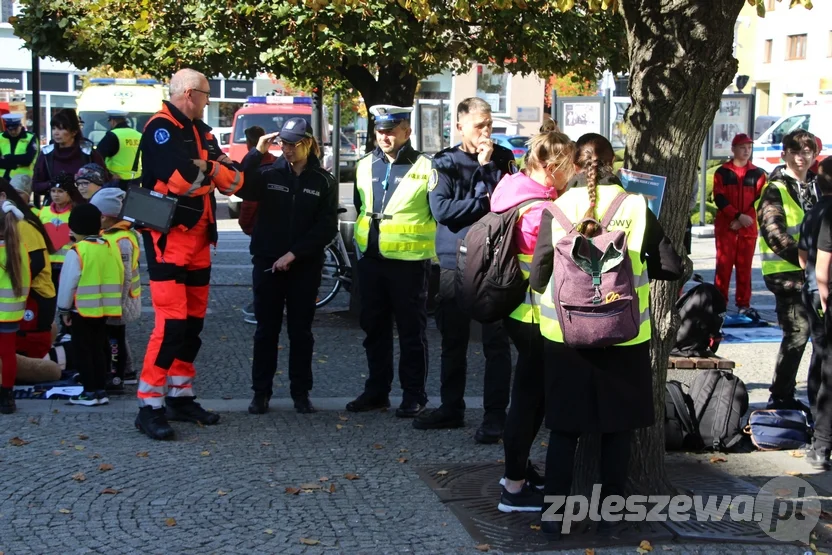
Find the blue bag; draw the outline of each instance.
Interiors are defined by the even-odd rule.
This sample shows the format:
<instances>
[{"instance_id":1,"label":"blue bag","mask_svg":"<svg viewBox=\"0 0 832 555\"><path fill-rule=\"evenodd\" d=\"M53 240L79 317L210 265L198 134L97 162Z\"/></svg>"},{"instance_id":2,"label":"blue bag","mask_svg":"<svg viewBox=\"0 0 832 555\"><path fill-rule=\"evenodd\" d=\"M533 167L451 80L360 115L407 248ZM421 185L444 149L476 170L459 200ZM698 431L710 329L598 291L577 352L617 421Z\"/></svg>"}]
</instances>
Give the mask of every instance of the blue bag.
<instances>
[{"instance_id":1,"label":"blue bag","mask_svg":"<svg viewBox=\"0 0 832 555\"><path fill-rule=\"evenodd\" d=\"M811 429L805 412L798 410L757 410L752 412L745 430L751 437L753 443L759 450L782 450L797 449L811 442Z\"/></svg>"}]
</instances>

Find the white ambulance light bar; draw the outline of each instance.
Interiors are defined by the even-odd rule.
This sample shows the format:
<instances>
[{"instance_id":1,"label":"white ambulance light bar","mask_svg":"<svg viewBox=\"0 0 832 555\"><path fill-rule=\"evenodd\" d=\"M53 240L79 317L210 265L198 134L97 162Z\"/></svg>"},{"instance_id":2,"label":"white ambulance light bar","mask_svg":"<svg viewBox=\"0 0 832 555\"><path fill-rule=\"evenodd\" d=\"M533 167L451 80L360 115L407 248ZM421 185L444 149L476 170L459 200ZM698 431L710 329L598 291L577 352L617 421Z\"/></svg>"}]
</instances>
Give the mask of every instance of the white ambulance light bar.
<instances>
[{"instance_id":1,"label":"white ambulance light bar","mask_svg":"<svg viewBox=\"0 0 832 555\"><path fill-rule=\"evenodd\" d=\"M275 96L249 96L245 102L249 104L287 104L308 105L312 105L312 97Z\"/></svg>"},{"instance_id":2,"label":"white ambulance light bar","mask_svg":"<svg viewBox=\"0 0 832 555\"><path fill-rule=\"evenodd\" d=\"M160 84L158 80L154 79L145 79L123 78L90 78L90 84L103 85L155 85Z\"/></svg>"}]
</instances>

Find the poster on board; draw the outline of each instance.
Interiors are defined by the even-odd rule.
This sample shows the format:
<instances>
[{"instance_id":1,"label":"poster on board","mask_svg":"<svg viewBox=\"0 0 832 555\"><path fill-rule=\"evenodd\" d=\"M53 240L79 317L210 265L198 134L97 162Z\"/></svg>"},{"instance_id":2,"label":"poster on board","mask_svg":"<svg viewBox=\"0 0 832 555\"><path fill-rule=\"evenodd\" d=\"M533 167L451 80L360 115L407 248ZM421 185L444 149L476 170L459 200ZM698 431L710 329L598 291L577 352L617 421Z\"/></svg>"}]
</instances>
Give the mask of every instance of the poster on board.
<instances>
[{"instance_id":1,"label":"poster on board","mask_svg":"<svg viewBox=\"0 0 832 555\"><path fill-rule=\"evenodd\" d=\"M658 219L659 218L666 182L666 177L621 168L617 174L625 190L629 193L641 194L646 197L650 209Z\"/></svg>"},{"instance_id":2,"label":"poster on board","mask_svg":"<svg viewBox=\"0 0 832 555\"><path fill-rule=\"evenodd\" d=\"M441 113L441 109L439 105L423 104L419 104L419 111L420 133L419 137L420 141L419 145L422 152L428 154L434 154L442 150L442 128L440 120Z\"/></svg>"},{"instance_id":3,"label":"poster on board","mask_svg":"<svg viewBox=\"0 0 832 555\"><path fill-rule=\"evenodd\" d=\"M581 136L587 133L602 133L602 105L598 102L564 102L563 107L563 121L559 123L563 132L572 139L576 140Z\"/></svg>"},{"instance_id":4,"label":"poster on board","mask_svg":"<svg viewBox=\"0 0 832 555\"><path fill-rule=\"evenodd\" d=\"M710 145L710 158L727 158L731 156L731 143L736 134L743 133L753 136L753 131L750 127L751 115L751 95L727 95L722 98L711 129Z\"/></svg>"}]
</instances>

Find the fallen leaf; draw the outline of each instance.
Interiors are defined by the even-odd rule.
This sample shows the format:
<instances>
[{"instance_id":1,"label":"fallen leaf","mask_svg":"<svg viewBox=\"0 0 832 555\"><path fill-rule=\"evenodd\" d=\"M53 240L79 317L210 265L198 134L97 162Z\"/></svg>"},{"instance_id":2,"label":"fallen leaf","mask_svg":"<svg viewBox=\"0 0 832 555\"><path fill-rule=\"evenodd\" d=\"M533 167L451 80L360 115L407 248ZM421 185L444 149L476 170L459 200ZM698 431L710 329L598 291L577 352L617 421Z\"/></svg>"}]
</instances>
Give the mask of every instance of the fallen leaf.
<instances>
[{"instance_id":1,"label":"fallen leaf","mask_svg":"<svg viewBox=\"0 0 832 555\"><path fill-rule=\"evenodd\" d=\"M475 548L476 549L481 552L486 552L490 551L491 548L489 544L479 544L481 545L476 545Z\"/></svg>"},{"instance_id":2,"label":"fallen leaf","mask_svg":"<svg viewBox=\"0 0 832 555\"><path fill-rule=\"evenodd\" d=\"M653 550L653 548L650 542L646 540L642 540L639 545L638 552L643 553L649 552Z\"/></svg>"},{"instance_id":3,"label":"fallen leaf","mask_svg":"<svg viewBox=\"0 0 832 555\"><path fill-rule=\"evenodd\" d=\"M344 475L344 479L345 478L350 481L359 479L360 477L359 475L352 473L348 473Z\"/></svg>"},{"instance_id":4,"label":"fallen leaf","mask_svg":"<svg viewBox=\"0 0 832 555\"><path fill-rule=\"evenodd\" d=\"M377 444L379 443L373 445L374 449L380 450L378 449L382 449L385 447L381 444Z\"/></svg>"},{"instance_id":5,"label":"fallen leaf","mask_svg":"<svg viewBox=\"0 0 832 555\"><path fill-rule=\"evenodd\" d=\"M139 451L141 452L137 452L136 456L140 458L147 458L149 455L150 454L146 451Z\"/></svg>"},{"instance_id":6,"label":"fallen leaf","mask_svg":"<svg viewBox=\"0 0 832 555\"><path fill-rule=\"evenodd\" d=\"M363 428L365 426L362 424L355 424L355 427L359 428Z\"/></svg>"},{"instance_id":7,"label":"fallen leaf","mask_svg":"<svg viewBox=\"0 0 832 555\"><path fill-rule=\"evenodd\" d=\"M203 451L199 454L201 454L201 456L210 456L210 451L209 451L205 450L207 451Z\"/></svg>"},{"instance_id":8,"label":"fallen leaf","mask_svg":"<svg viewBox=\"0 0 832 555\"><path fill-rule=\"evenodd\" d=\"M104 472L113 470L114 468L112 464L104 463L99 466L99 471Z\"/></svg>"},{"instance_id":9,"label":"fallen leaf","mask_svg":"<svg viewBox=\"0 0 832 555\"><path fill-rule=\"evenodd\" d=\"M227 495L228 492L220 489L220 490L217 491L218 496L223 496Z\"/></svg>"},{"instance_id":10,"label":"fallen leaf","mask_svg":"<svg viewBox=\"0 0 832 555\"><path fill-rule=\"evenodd\" d=\"M409 460L408 459L404 457L400 457L399 459L398 457L398 462L401 463L405 463Z\"/></svg>"},{"instance_id":11,"label":"fallen leaf","mask_svg":"<svg viewBox=\"0 0 832 555\"><path fill-rule=\"evenodd\" d=\"M177 524L176 520L172 517L167 517L169 518L165 519L165 523L168 527L172 527L177 525Z\"/></svg>"},{"instance_id":12,"label":"fallen leaf","mask_svg":"<svg viewBox=\"0 0 832 555\"><path fill-rule=\"evenodd\" d=\"M261 446L270 446L272 445L271 442L266 441L262 441L264 442L261 442Z\"/></svg>"},{"instance_id":13,"label":"fallen leaf","mask_svg":"<svg viewBox=\"0 0 832 555\"><path fill-rule=\"evenodd\" d=\"M450 472L446 470L439 470L441 471L437 471L436 474L438 476L445 476Z\"/></svg>"},{"instance_id":14,"label":"fallen leaf","mask_svg":"<svg viewBox=\"0 0 832 555\"><path fill-rule=\"evenodd\" d=\"M321 482L325 482L329 481L329 478L325 476L323 476L318 479Z\"/></svg>"},{"instance_id":15,"label":"fallen leaf","mask_svg":"<svg viewBox=\"0 0 832 555\"><path fill-rule=\"evenodd\" d=\"M64 454L64 451L56 450L54 452L53 450L53 455L58 456L60 456Z\"/></svg>"},{"instance_id":16,"label":"fallen leaf","mask_svg":"<svg viewBox=\"0 0 832 555\"><path fill-rule=\"evenodd\" d=\"M331 483L329 488L328 490L330 494L331 494L335 493L336 489L336 487L334 483Z\"/></svg>"},{"instance_id":17,"label":"fallen leaf","mask_svg":"<svg viewBox=\"0 0 832 555\"><path fill-rule=\"evenodd\" d=\"M62 508L63 509L59 509L59 513L66 514L71 514L72 511L70 509Z\"/></svg>"},{"instance_id":18,"label":"fallen leaf","mask_svg":"<svg viewBox=\"0 0 832 555\"><path fill-rule=\"evenodd\" d=\"M75 445L74 448L79 451L81 451L85 449L85 447L81 445Z\"/></svg>"},{"instance_id":19,"label":"fallen leaf","mask_svg":"<svg viewBox=\"0 0 832 555\"><path fill-rule=\"evenodd\" d=\"M286 487L285 489L285 493L288 494L292 495L296 495L300 493L301 489L296 487Z\"/></svg>"},{"instance_id":20,"label":"fallen leaf","mask_svg":"<svg viewBox=\"0 0 832 555\"><path fill-rule=\"evenodd\" d=\"M263 533L271 535L275 532L271 529L267 529L263 531L265 532Z\"/></svg>"},{"instance_id":21,"label":"fallen leaf","mask_svg":"<svg viewBox=\"0 0 832 555\"><path fill-rule=\"evenodd\" d=\"M300 488L304 490L317 490L322 489L321 485L317 483L304 483L300 485Z\"/></svg>"},{"instance_id":22,"label":"fallen leaf","mask_svg":"<svg viewBox=\"0 0 832 555\"><path fill-rule=\"evenodd\" d=\"M108 487L101 491L101 494L105 494L114 495L119 493L119 490L113 489L115 488L110 488Z\"/></svg>"},{"instance_id":23,"label":"fallen leaf","mask_svg":"<svg viewBox=\"0 0 832 555\"><path fill-rule=\"evenodd\" d=\"M327 362L326 360L322 359L317 359L317 362L320 364L326 364Z\"/></svg>"},{"instance_id":24,"label":"fallen leaf","mask_svg":"<svg viewBox=\"0 0 832 555\"><path fill-rule=\"evenodd\" d=\"M39 425L40 423L40 421L39 417L30 417L28 421L32 424L35 425Z\"/></svg>"},{"instance_id":25,"label":"fallen leaf","mask_svg":"<svg viewBox=\"0 0 832 555\"><path fill-rule=\"evenodd\" d=\"M799 476L802 474L798 471L786 471L785 473L786 475L795 476Z\"/></svg>"},{"instance_id":26,"label":"fallen leaf","mask_svg":"<svg viewBox=\"0 0 832 555\"><path fill-rule=\"evenodd\" d=\"M590 548L586 548L585 551L585 555L594 555L595 553L594 549Z\"/></svg>"},{"instance_id":27,"label":"fallen leaf","mask_svg":"<svg viewBox=\"0 0 832 555\"><path fill-rule=\"evenodd\" d=\"M339 420L344 421L348 421L349 419L348 417L343 415L339 415Z\"/></svg>"},{"instance_id":28,"label":"fallen leaf","mask_svg":"<svg viewBox=\"0 0 832 555\"><path fill-rule=\"evenodd\" d=\"M77 436L79 440L85 440L89 439L89 436L84 434L78 434L78 436Z\"/></svg>"},{"instance_id":29,"label":"fallen leaf","mask_svg":"<svg viewBox=\"0 0 832 555\"><path fill-rule=\"evenodd\" d=\"M344 426L340 424L336 424L336 428L337 430L341 430L343 427Z\"/></svg>"},{"instance_id":30,"label":"fallen leaf","mask_svg":"<svg viewBox=\"0 0 832 555\"><path fill-rule=\"evenodd\" d=\"M300 543L311 546L317 545L321 542L319 540L301 537L300 539Z\"/></svg>"},{"instance_id":31,"label":"fallen leaf","mask_svg":"<svg viewBox=\"0 0 832 555\"><path fill-rule=\"evenodd\" d=\"M503 459L497 459L496 462L502 464L506 463L505 462L505 460Z\"/></svg>"},{"instance_id":32,"label":"fallen leaf","mask_svg":"<svg viewBox=\"0 0 832 555\"><path fill-rule=\"evenodd\" d=\"M802 452L795 450L789 452L790 456L794 457L795 458L801 458L805 457L805 454Z\"/></svg>"},{"instance_id":33,"label":"fallen leaf","mask_svg":"<svg viewBox=\"0 0 832 555\"><path fill-rule=\"evenodd\" d=\"M86 475L82 472L76 472L72 477L72 479L76 481L81 482L86 480Z\"/></svg>"},{"instance_id":34,"label":"fallen leaf","mask_svg":"<svg viewBox=\"0 0 832 555\"><path fill-rule=\"evenodd\" d=\"M727 462L727 459L723 457L719 457L715 456L710 458L710 462L713 464L724 462Z\"/></svg>"},{"instance_id":35,"label":"fallen leaf","mask_svg":"<svg viewBox=\"0 0 832 555\"><path fill-rule=\"evenodd\" d=\"M548 443L544 441L543 441L539 444L543 447L548 447Z\"/></svg>"},{"instance_id":36,"label":"fallen leaf","mask_svg":"<svg viewBox=\"0 0 832 555\"><path fill-rule=\"evenodd\" d=\"M535 525L533 524L529 526L531 529L537 531L541 530L541 526L539 525Z\"/></svg>"},{"instance_id":37,"label":"fallen leaf","mask_svg":"<svg viewBox=\"0 0 832 555\"><path fill-rule=\"evenodd\" d=\"M402 448L398 450L400 451L398 452L403 453L408 452L408 449L404 448Z\"/></svg>"},{"instance_id":38,"label":"fallen leaf","mask_svg":"<svg viewBox=\"0 0 832 555\"><path fill-rule=\"evenodd\" d=\"M88 456L88 458L93 459L100 459L101 457L101 455L97 453L95 453L93 454Z\"/></svg>"},{"instance_id":39,"label":"fallen leaf","mask_svg":"<svg viewBox=\"0 0 832 555\"><path fill-rule=\"evenodd\" d=\"M9 444L13 445L14 446L23 446L29 444L30 442L26 440L24 440L19 437L15 436L9 440Z\"/></svg>"}]
</instances>

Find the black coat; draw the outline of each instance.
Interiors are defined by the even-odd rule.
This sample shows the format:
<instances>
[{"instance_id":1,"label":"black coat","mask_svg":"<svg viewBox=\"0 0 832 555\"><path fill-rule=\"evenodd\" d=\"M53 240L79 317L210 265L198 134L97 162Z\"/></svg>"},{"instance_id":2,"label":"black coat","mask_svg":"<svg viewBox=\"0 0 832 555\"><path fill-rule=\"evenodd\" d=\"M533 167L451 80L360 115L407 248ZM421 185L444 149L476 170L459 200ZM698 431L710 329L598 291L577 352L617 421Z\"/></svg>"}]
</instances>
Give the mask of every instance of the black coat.
<instances>
[{"instance_id":1,"label":"black coat","mask_svg":"<svg viewBox=\"0 0 832 555\"><path fill-rule=\"evenodd\" d=\"M655 422L652 392L652 372L649 353L649 342L630 346L619 346L597 349L577 349L544 339L546 394L546 426L552 430L570 433L608 433L647 427ZM683 271L682 260L673 248L653 213L648 208L644 217L647 221L642 256L646 263L650 280L673 280L681 278ZM553 250L551 234L551 212L545 211L542 216L539 235L531 266L530 283L535 291L543 293L548 283L553 269ZM583 185L579 179L576 186Z\"/></svg>"}]
</instances>

